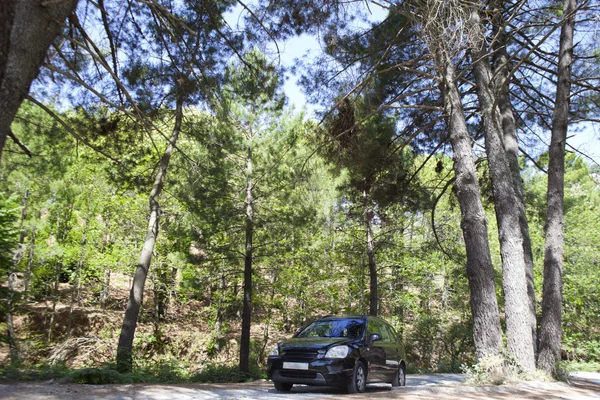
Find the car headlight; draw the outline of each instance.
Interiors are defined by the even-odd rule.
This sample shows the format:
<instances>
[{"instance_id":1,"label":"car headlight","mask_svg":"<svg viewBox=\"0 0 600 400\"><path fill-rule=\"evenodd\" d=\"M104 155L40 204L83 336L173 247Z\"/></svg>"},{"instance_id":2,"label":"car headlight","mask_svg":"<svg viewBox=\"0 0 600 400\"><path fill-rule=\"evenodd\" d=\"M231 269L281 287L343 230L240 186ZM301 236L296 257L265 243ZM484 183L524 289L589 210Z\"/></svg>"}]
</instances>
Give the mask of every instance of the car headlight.
<instances>
[{"instance_id":1,"label":"car headlight","mask_svg":"<svg viewBox=\"0 0 600 400\"><path fill-rule=\"evenodd\" d=\"M344 358L348 355L350 350L348 346L342 345L344 346L336 346L329 349L325 355L325 358Z\"/></svg>"},{"instance_id":2,"label":"car headlight","mask_svg":"<svg viewBox=\"0 0 600 400\"><path fill-rule=\"evenodd\" d=\"M274 347L269 354L269 356L278 356L279 354L279 352L278 345Z\"/></svg>"}]
</instances>

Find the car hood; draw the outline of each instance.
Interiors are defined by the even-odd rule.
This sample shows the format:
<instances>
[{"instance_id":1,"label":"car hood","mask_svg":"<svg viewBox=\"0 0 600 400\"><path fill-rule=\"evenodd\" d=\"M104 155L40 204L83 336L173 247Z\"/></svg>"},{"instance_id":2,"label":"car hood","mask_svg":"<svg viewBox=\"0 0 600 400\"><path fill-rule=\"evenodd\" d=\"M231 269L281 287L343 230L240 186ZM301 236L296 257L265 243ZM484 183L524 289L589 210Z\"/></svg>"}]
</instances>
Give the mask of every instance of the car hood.
<instances>
[{"instance_id":1,"label":"car hood","mask_svg":"<svg viewBox=\"0 0 600 400\"><path fill-rule=\"evenodd\" d=\"M281 343L280 346L281 351L286 351L298 349L304 349L317 350L330 347L335 345L339 345L348 344L356 340L351 338L292 338Z\"/></svg>"}]
</instances>

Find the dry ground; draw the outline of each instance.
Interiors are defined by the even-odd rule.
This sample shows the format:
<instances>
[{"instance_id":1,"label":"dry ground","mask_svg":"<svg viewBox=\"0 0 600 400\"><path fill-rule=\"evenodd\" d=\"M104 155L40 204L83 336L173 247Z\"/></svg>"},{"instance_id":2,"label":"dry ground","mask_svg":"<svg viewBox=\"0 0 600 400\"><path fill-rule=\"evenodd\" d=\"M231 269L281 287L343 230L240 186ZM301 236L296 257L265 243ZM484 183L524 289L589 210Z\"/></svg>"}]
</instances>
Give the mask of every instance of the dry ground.
<instances>
[{"instance_id":1,"label":"dry ground","mask_svg":"<svg viewBox=\"0 0 600 400\"><path fill-rule=\"evenodd\" d=\"M289 393L281 393L274 390L270 382L257 382L241 384L156 385L105 385L99 386L68 384L49 382L40 383L0 381L0 399L60 400L99 399L119 400L134 399L168 400L251 399L345 399L361 400L368 399L438 400L447 399L476 400L489 399L530 399L551 400L566 399L570 400L587 399L600 399L600 384L592 380L575 378L568 383L558 382L529 382L504 386L487 386L475 387L457 383L435 384L425 384L418 386L410 386L411 377L409 374L409 386L393 389L388 385L369 386L363 395L346 395L343 390L332 388L319 388L302 386L296 387ZM425 380L430 380L434 383L438 375L418 376Z\"/></svg>"}]
</instances>

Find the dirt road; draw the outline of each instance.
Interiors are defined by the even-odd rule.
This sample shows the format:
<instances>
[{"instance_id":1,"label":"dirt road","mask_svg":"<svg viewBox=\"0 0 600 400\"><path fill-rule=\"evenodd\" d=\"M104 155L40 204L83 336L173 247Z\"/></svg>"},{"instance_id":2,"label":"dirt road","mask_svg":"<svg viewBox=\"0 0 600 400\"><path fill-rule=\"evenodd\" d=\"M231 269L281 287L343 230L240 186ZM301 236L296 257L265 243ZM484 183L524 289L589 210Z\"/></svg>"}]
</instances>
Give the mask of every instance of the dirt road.
<instances>
[{"instance_id":1,"label":"dirt road","mask_svg":"<svg viewBox=\"0 0 600 400\"><path fill-rule=\"evenodd\" d=\"M592 374L588 376L574 376L569 383L555 382L530 382L507 386L492 386L476 387L463 385L461 374L434 374L432 375L409 375L406 387L392 389L390 385L368 385L366 393L359 395L346 395L342 389L300 386L294 387L291 393L281 393L274 390L272 383L266 382L257 382L242 384L154 385L90 385L60 384L52 382L4 382L0 380L0 399L61 400L99 399L118 400L191 400L236 399L325 399L329 400L340 399L360 400L365 399L431 399L435 400L448 399L474 400L493 399L533 399L548 400L567 399L571 400L586 399L600 399L600 374Z\"/></svg>"}]
</instances>

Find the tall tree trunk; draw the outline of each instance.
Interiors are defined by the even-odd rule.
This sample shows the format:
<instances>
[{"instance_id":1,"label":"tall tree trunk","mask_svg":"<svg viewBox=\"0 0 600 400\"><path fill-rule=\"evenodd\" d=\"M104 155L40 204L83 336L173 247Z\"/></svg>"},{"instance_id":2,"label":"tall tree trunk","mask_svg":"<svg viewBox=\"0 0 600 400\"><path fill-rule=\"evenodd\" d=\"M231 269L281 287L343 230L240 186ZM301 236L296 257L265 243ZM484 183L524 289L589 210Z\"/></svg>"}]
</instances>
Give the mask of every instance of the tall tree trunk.
<instances>
[{"instance_id":1,"label":"tall tree trunk","mask_svg":"<svg viewBox=\"0 0 600 400\"><path fill-rule=\"evenodd\" d=\"M67 16L72 13L76 6L78 0L51 1L29 0L2 0L0 6L0 111L0 157L11 128L11 124L23 100L28 93L32 82L37 77L41 65L51 44L58 34Z\"/></svg>"},{"instance_id":2,"label":"tall tree trunk","mask_svg":"<svg viewBox=\"0 0 600 400\"><path fill-rule=\"evenodd\" d=\"M393 293L401 293L405 291L404 282L404 268L401 268L400 265L393 266L394 269L394 278ZM403 302L395 302L394 314L400 321L404 321L404 309ZM404 337L404 327L405 326L401 325L397 328L397 332L401 339Z\"/></svg>"},{"instance_id":3,"label":"tall tree trunk","mask_svg":"<svg viewBox=\"0 0 600 400\"><path fill-rule=\"evenodd\" d=\"M62 271L62 265L63 261L62 258L58 258L55 265L55 270L54 283L52 293L52 310L50 314L50 319L48 333L48 343L52 341L54 333L54 327L56 315L56 309L59 298L59 289L60 275Z\"/></svg>"},{"instance_id":4,"label":"tall tree trunk","mask_svg":"<svg viewBox=\"0 0 600 400\"><path fill-rule=\"evenodd\" d=\"M268 306L264 328L263 333L263 342L260 353L258 356L258 360L265 360L265 352L269 339L269 333L270 325L272 317L272 313L274 306L273 302L276 294L275 285L278 279L277 271L274 269L272 269L270 282L271 284L271 288L269 292L269 299Z\"/></svg>"},{"instance_id":5,"label":"tall tree trunk","mask_svg":"<svg viewBox=\"0 0 600 400\"><path fill-rule=\"evenodd\" d=\"M443 71L443 97L453 154L455 178L454 191L457 197L461 211L461 226L465 243L467 260L466 269L470 292L470 301L473 323L473 334L475 345L476 355L478 359L501 353L502 349L502 335L498 307L495 290L494 271L489 248L487 222L481 199L479 186L472 154L471 139L468 132L460 97L455 81L455 70L449 57L440 58L438 67Z\"/></svg>"},{"instance_id":6,"label":"tall tree trunk","mask_svg":"<svg viewBox=\"0 0 600 400\"><path fill-rule=\"evenodd\" d=\"M72 290L70 304L69 309L68 322L66 334L66 337L69 338L71 333L73 321L73 310L75 302L80 307L80 296L81 276L83 264L85 257L85 249L87 241L88 228L89 224L89 214L90 216L89 202L84 222L85 226L80 245L80 252L79 259L77 263L75 288Z\"/></svg>"},{"instance_id":7,"label":"tall tree trunk","mask_svg":"<svg viewBox=\"0 0 600 400\"><path fill-rule=\"evenodd\" d=\"M576 4L576 0L564 0L563 13L565 20L561 30L559 54L557 88L554 113L552 124L552 133L549 154L546 225L542 311L539 354L537 363L539 368L548 372L554 372L556 364L560 359L562 326L562 278L564 235L563 228L564 214L564 162L566 137L568 126L570 99L571 72Z\"/></svg>"},{"instance_id":8,"label":"tall tree trunk","mask_svg":"<svg viewBox=\"0 0 600 400\"><path fill-rule=\"evenodd\" d=\"M35 255L35 245L36 231L33 227L30 238L29 245L27 263L25 274L24 291L23 298L27 301L29 297L29 286L32 273L33 264L33 260Z\"/></svg>"},{"instance_id":9,"label":"tall tree trunk","mask_svg":"<svg viewBox=\"0 0 600 400\"><path fill-rule=\"evenodd\" d=\"M26 190L23 199L23 207L21 211L21 216L19 230L19 246L14 252L7 281L7 287L8 291L6 301L6 313L7 335L8 345L9 343L11 365L16 366L19 362L19 355L17 339L14 327L14 322L13 318L14 308L15 282L16 284L18 265L24 257L25 249L24 243L25 241L25 236L24 223L27 217L29 190Z\"/></svg>"},{"instance_id":10,"label":"tall tree trunk","mask_svg":"<svg viewBox=\"0 0 600 400\"><path fill-rule=\"evenodd\" d=\"M218 297L217 304L215 327L215 333L214 335L216 339L221 339L222 337L223 310L224 304L223 306L223 302L225 287L225 276L224 259L223 262L223 268L219 276L219 284L218 282L219 293Z\"/></svg>"},{"instance_id":11,"label":"tall tree trunk","mask_svg":"<svg viewBox=\"0 0 600 400\"><path fill-rule=\"evenodd\" d=\"M523 240L523 248L527 288L527 292L530 300L529 305L532 318L531 325L534 353L537 353L537 329L533 255L525 205L523 186L518 158L519 151L515 119L509 93L509 59L507 51L507 41L504 29L505 23L502 11L502 1L496 1L496 7L493 23L495 40L494 45L493 57L494 77L493 84L496 101L498 105L499 117L502 130L502 138L511 174L516 197L516 204L518 208L519 225Z\"/></svg>"},{"instance_id":12,"label":"tall tree trunk","mask_svg":"<svg viewBox=\"0 0 600 400\"><path fill-rule=\"evenodd\" d=\"M106 308L106 301L107 301L109 297L110 285L111 271L112 270L108 269L104 271L104 277L103 281L102 288L100 295L100 300L99 300L101 308L104 311Z\"/></svg>"},{"instance_id":13,"label":"tall tree trunk","mask_svg":"<svg viewBox=\"0 0 600 400\"><path fill-rule=\"evenodd\" d=\"M57 258L55 266L55 278L54 285L52 291L52 310L50 314L50 317L48 333L48 342L52 341L53 334L55 315L58 298L59 281L60 273L62 269L62 258ZM56 239L58 243L61 243L60 226L61 216L60 211L57 216L56 229Z\"/></svg>"},{"instance_id":14,"label":"tall tree trunk","mask_svg":"<svg viewBox=\"0 0 600 400\"><path fill-rule=\"evenodd\" d=\"M145 283L150 265L153 251L158 234L160 212L159 199L163 186L170 159L181 129L183 110L182 98L178 98L175 113L175 125L170 140L160 161L159 167L149 197L150 214L146 236L134 277L118 343L117 354L117 370L121 372L132 372L132 347L138 318L142 302Z\"/></svg>"},{"instance_id":15,"label":"tall tree trunk","mask_svg":"<svg viewBox=\"0 0 600 400\"><path fill-rule=\"evenodd\" d=\"M7 305L6 319L7 329L7 338L10 350L10 358L12 366L16 366L19 362L19 354L16 333L15 333L13 317L14 309L14 299L16 275L16 272L12 266L8 278L8 293L6 301Z\"/></svg>"},{"instance_id":16,"label":"tall tree trunk","mask_svg":"<svg viewBox=\"0 0 600 400\"><path fill-rule=\"evenodd\" d=\"M10 51L11 37L12 25L13 27L17 1L15 0L3 0L0 4L0 84L2 84L8 60L8 55Z\"/></svg>"},{"instance_id":17,"label":"tall tree trunk","mask_svg":"<svg viewBox=\"0 0 600 400\"><path fill-rule=\"evenodd\" d=\"M160 330L160 319L162 298L162 285L161 278L159 274L157 274L157 266L150 275L150 279L152 283L154 300L153 307L154 305L153 320L154 336L159 342L161 337Z\"/></svg>"},{"instance_id":18,"label":"tall tree trunk","mask_svg":"<svg viewBox=\"0 0 600 400\"><path fill-rule=\"evenodd\" d=\"M525 259L523 248L523 240L519 223L519 215L513 182L504 147L498 117L493 108L495 103L491 83L492 74L477 8L471 11L472 33L471 48L473 59L473 70L477 86L477 91L483 119L486 152L494 195L494 200L503 268L503 287L505 302L507 347L508 354L514 357L518 363L530 372L535 370L535 359L533 338L531 333L532 321L536 318L531 312L530 301L527 290Z\"/></svg>"},{"instance_id":19,"label":"tall tree trunk","mask_svg":"<svg viewBox=\"0 0 600 400\"><path fill-rule=\"evenodd\" d=\"M239 369L243 372L249 372L250 335L252 308L252 266L253 246L252 242L253 238L253 200L252 173L253 169L252 152L252 146L249 146L247 156L247 175L246 198L245 242L244 282L242 322L242 327L240 347L240 352Z\"/></svg>"},{"instance_id":20,"label":"tall tree trunk","mask_svg":"<svg viewBox=\"0 0 600 400\"><path fill-rule=\"evenodd\" d=\"M363 216L365 225L366 241L370 281L369 294L369 315L374 315L375 317L378 313L378 282L377 269L375 257L375 251L372 230L372 212L369 207L368 202L368 195L366 191L363 191Z\"/></svg>"},{"instance_id":21,"label":"tall tree trunk","mask_svg":"<svg viewBox=\"0 0 600 400\"><path fill-rule=\"evenodd\" d=\"M7 328L7 340L9 345L11 365L14 366L18 365L19 361L19 355L17 339L14 327L13 312L14 314L15 286L17 275L17 266L22 258L24 249L21 242L20 247L15 251L8 275L7 284L8 293L6 299L6 317L5 317Z\"/></svg>"}]
</instances>

